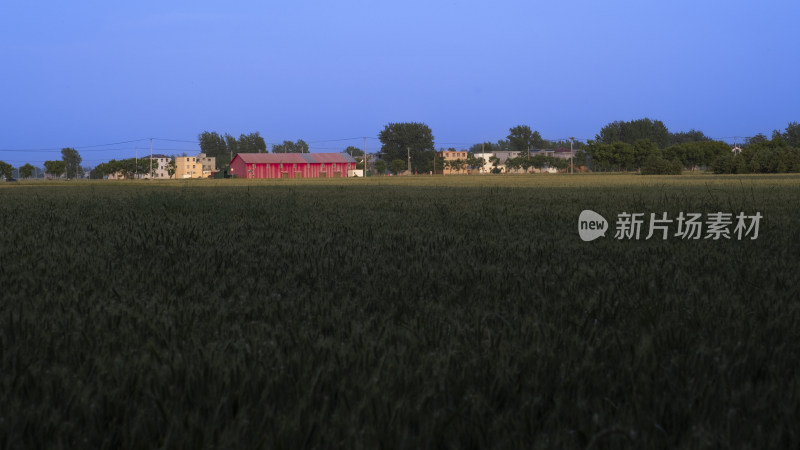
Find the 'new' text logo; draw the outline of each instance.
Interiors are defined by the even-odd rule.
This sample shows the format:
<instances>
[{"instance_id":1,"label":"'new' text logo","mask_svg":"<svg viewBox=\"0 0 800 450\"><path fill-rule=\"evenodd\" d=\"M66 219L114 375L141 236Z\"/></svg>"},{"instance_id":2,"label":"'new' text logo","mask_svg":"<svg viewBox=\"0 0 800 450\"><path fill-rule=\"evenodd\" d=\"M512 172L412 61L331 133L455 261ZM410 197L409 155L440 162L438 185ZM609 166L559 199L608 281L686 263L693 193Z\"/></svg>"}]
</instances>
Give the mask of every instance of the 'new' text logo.
<instances>
[{"instance_id":1,"label":"'new' text logo","mask_svg":"<svg viewBox=\"0 0 800 450\"><path fill-rule=\"evenodd\" d=\"M608 228L608 223L604 217L597 213L591 210L585 210L580 213L578 224L579 233L582 240L587 242L592 241L600 237L605 237L605 234Z\"/></svg>"}]
</instances>

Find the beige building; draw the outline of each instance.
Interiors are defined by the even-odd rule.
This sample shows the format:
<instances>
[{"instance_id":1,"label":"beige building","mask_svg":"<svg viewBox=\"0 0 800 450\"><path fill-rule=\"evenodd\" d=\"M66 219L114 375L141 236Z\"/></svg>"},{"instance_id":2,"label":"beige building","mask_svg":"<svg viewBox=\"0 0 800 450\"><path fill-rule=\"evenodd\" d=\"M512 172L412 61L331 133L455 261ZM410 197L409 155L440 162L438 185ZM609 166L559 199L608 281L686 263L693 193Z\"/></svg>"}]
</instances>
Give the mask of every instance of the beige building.
<instances>
[{"instance_id":1,"label":"beige building","mask_svg":"<svg viewBox=\"0 0 800 450\"><path fill-rule=\"evenodd\" d=\"M203 174L202 164L198 161L199 157L179 156L174 157L175 163L175 179L200 178Z\"/></svg>"},{"instance_id":2,"label":"beige building","mask_svg":"<svg viewBox=\"0 0 800 450\"><path fill-rule=\"evenodd\" d=\"M459 160L462 164L460 169L452 166L446 163L442 174L447 175L461 173L467 173L467 166L466 161L468 156L468 152L464 150L465 151L441 151L440 153L444 160L445 161L451 163Z\"/></svg>"},{"instance_id":3,"label":"beige building","mask_svg":"<svg viewBox=\"0 0 800 450\"><path fill-rule=\"evenodd\" d=\"M197 158L197 163L201 166L202 174L202 178L208 178L212 176L214 172L217 172L216 163L216 157L207 157L207 155L203 153L200 153Z\"/></svg>"}]
</instances>

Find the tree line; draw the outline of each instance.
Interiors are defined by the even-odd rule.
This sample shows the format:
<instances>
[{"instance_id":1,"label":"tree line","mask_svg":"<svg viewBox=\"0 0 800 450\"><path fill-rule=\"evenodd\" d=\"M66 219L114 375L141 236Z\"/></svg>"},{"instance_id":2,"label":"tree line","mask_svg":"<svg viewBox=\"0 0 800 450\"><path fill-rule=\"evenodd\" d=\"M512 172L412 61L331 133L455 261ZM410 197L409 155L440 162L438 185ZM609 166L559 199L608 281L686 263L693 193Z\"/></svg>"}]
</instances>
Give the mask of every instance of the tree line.
<instances>
[{"instance_id":1,"label":"tree line","mask_svg":"<svg viewBox=\"0 0 800 450\"><path fill-rule=\"evenodd\" d=\"M795 122L790 124L783 133L775 131L771 139L758 139L755 143L751 142L742 148L740 152L726 154L719 157L710 165L714 173L725 174L772 173L800 172L800 126Z\"/></svg>"},{"instance_id":2,"label":"tree line","mask_svg":"<svg viewBox=\"0 0 800 450\"><path fill-rule=\"evenodd\" d=\"M138 174L150 174L151 168L151 161L147 156L142 158L131 158L118 160L113 159L106 163L98 164L90 173L90 179L102 179L106 176L116 174L123 176L127 179L133 178ZM175 174L175 163L172 159L167 166L167 172L170 178ZM152 168L154 173L157 168L153 163Z\"/></svg>"},{"instance_id":3,"label":"tree line","mask_svg":"<svg viewBox=\"0 0 800 450\"><path fill-rule=\"evenodd\" d=\"M55 177L60 177L65 174L68 179L84 178L84 169L80 166L82 158L77 150L73 148L62 148L61 152L62 156L62 160L49 160L44 162L44 166L45 172ZM33 165L28 163L18 168L19 177L25 179L32 177L36 169ZM10 164L0 161L0 174L7 179L12 178L14 169Z\"/></svg>"},{"instance_id":4,"label":"tree line","mask_svg":"<svg viewBox=\"0 0 800 450\"><path fill-rule=\"evenodd\" d=\"M761 134L757 135L741 146L741 154L725 142L713 140L697 130L678 133L670 133L662 122L648 119L641 119L628 122L613 122L602 129L595 139L584 147L586 162L596 171L622 171L639 170L644 174L654 174L681 173L682 169L694 170L700 168L710 169L716 173L765 173L800 172L800 125L796 122L790 122L783 132L774 130L772 140Z\"/></svg>"},{"instance_id":5,"label":"tree line","mask_svg":"<svg viewBox=\"0 0 800 450\"><path fill-rule=\"evenodd\" d=\"M783 131L774 130L771 139L760 133L740 146L741 151L732 152L730 144L707 137L702 131L670 132L662 121L645 118L629 121L615 121L604 126L594 138L585 142L572 138L565 140L546 140L528 125L511 126L505 140L472 144L463 160L445 161L435 148L433 133L428 125L416 122L388 123L378 135L381 146L375 166L379 174L388 171L401 172L409 168L417 174L448 169L458 171L483 167L486 161L476 156L480 153L515 152L516 156L505 161L508 169L552 168L563 169L570 163L565 159L533 153L542 150L575 149L574 165L596 171L639 171L644 174L680 173L684 170L708 169L716 173L767 173L800 172L800 124L791 121ZM259 132L242 134L237 138L229 134L205 131L197 135L201 153L215 158L220 168L229 166L232 156L238 153L267 153L267 145ZM83 177L80 154L73 148L63 148L61 160L44 162L45 172L57 177L64 175L68 178ZM92 178L119 172L128 176L149 171L149 160L130 158L99 164L92 172ZM305 140L287 141L270 146L273 153L302 153L310 151ZM27 163L19 168L20 177L29 178L36 168ZM7 178L12 177L13 167L0 160L0 173ZM355 157L363 155L363 151L351 145L344 150ZM490 157L488 161L498 171L499 159ZM357 163L363 167L363 159Z\"/></svg>"}]
</instances>

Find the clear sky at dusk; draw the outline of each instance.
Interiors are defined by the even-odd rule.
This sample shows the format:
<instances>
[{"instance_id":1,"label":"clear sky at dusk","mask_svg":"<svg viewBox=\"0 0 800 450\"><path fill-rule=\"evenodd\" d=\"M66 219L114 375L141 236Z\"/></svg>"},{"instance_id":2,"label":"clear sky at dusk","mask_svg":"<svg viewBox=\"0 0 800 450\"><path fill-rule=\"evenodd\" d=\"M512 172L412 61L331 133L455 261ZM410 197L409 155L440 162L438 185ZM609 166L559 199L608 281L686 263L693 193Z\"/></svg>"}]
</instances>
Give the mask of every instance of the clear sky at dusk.
<instances>
[{"instance_id":1,"label":"clear sky at dusk","mask_svg":"<svg viewBox=\"0 0 800 450\"><path fill-rule=\"evenodd\" d=\"M60 158L60 147L78 147L86 165L150 152L147 140L98 148L91 146L151 138L192 141L204 130L237 135L259 131L268 143L303 139L311 144L311 151L340 151L348 145L362 146L365 135L369 152L379 149L378 133L390 122L424 122L431 127L438 147L464 148L474 143L504 139L512 125L527 124L547 139L592 138L609 122L647 117L663 121L672 132L697 129L714 138L743 137L785 128L789 121L800 121L799 43L800 1L622 1L618 0L514 1L283 1L140 1L136 2L4 0L0 6L0 130L0 159L16 166ZM157 153L197 152L199 147L189 142L156 141Z\"/></svg>"}]
</instances>

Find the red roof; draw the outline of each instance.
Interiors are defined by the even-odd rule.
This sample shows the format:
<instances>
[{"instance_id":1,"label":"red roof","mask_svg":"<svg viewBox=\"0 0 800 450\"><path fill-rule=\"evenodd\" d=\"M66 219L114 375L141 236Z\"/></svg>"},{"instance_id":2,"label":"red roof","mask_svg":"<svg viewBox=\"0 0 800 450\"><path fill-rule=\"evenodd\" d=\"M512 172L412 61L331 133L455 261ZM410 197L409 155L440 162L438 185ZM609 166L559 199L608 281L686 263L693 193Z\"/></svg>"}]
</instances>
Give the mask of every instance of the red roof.
<instances>
[{"instance_id":1,"label":"red roof","mask_svg":"<svg viewBox=\"0 0 800 450\"><path fill-rule=\"evenodd\" d=\"M239 153L235 156L242 159L246 163L267 163L271 164L286 163L290 164L295 163L307 163L306 159L299 153Z\"/></svg>"},{"instance_id":2,"label":"red roof","mask_svg":"<svg viewBox=\"0 0 800 450\"><path fill-rule=\"evenodd\" d=\"M317 163L342 163L355 162L350 157L340 153L308 153Z\"/></svg>"},{"instance_id":3,"label":"red roof","mask_svg":"<svg viewBox=\"0 0 800 450\"><path fill-rule=\"evenodd\" d=\"M266 163L270 164L285 163L291 164L296 163L302 164L307 163L355 163L356 161L349 155L342 153L239 153L233 158L240 157L243 162L251 164L262 164Z\"/></svg>"}]
</instances>

